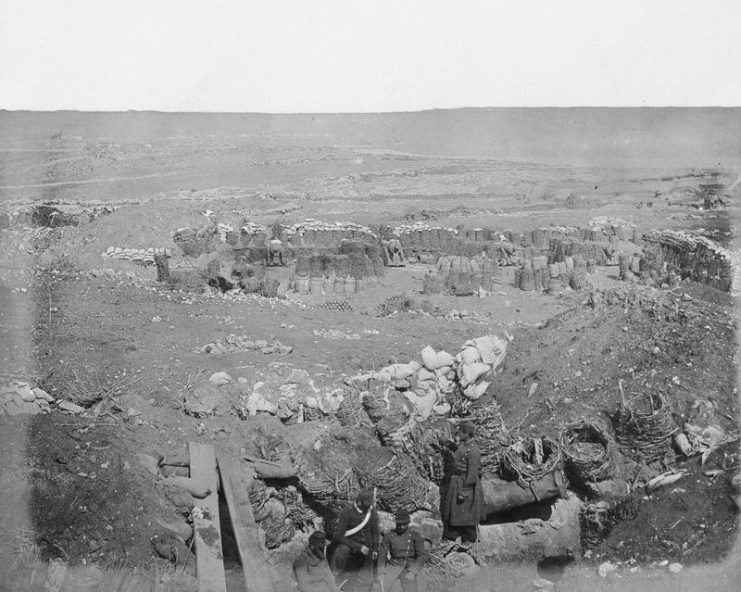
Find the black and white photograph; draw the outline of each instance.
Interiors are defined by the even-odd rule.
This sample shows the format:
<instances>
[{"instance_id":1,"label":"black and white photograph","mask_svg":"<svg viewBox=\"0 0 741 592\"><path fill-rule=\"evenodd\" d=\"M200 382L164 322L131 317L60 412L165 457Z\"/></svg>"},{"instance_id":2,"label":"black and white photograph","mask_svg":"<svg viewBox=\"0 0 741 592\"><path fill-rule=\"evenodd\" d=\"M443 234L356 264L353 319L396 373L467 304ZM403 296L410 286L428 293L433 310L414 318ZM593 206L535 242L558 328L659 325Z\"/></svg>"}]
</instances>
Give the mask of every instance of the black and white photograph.
<instances>
[{"instance_id":1,"label":"black and white photograph","mask_svg":"<svg viewBox=\"0 0 741 592\"><path fill-rule=\"evenodd\" d=\"M158 0L0 0L0 592L735 592L741 588L741 464L737 336L741 293L741 247L736 200L741 199L741 3L727 0Z\"/></svg>"}]
</instances>

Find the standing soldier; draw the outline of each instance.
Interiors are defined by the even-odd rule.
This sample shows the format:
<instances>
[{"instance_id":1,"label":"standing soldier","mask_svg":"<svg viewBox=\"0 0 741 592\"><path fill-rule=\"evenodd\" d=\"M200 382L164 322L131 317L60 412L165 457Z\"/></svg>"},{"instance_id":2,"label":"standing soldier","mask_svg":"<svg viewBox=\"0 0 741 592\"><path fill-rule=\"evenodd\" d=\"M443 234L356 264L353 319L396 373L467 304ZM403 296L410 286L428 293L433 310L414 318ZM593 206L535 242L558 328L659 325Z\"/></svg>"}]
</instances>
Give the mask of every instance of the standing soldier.
<instances>
[{"instance_id":1,"label":"standing soldier","mask_svg":"<svg viewBox=\"0 0 741 592\"><path fill-rule=\"evenodd\" d=\"M480 450L474 441L475 427L471 422L463 422L458 429L458 444L452 455L445 464L445 471L440 487L440 507L443 524L443 539L455 540L459 535L463 543L472 543L477 541L477 528L484 510L484 497L479 475L481 456Z\"/></svg>"},{"instance_id":2,"label":"standing soldier","mask_svg":"<svg viewBox=\"0 0 741 592\"><path fill-rule=\"evenodd\" d=\"M298 592L341 592L328 565L325 553L327 542L325 532L317 531L310 535L308 545L294 563L293 568L297 583Z\"/></svg>"},{"instance_id":3,"label":"standing soldier","mask_svg":"<svg viewBox=\"0 0 741 592\"><path fill-rule=\"evenodd\" d=\"M396 529L386 533L381 544L377 568L378 572L378 578L381 582L383 592L391 592L397 582L401 583L402 592L419 592L418 575L423 566L425 554L424 542L419 532L409 527L410 520L409 513L404 510L399 510L396 514Z\"/></svg>"},{"instance_id":4,"label":"standing soldier","mask_svg":"<svg viewBox=\"0 0 741 592\"><path fill-rule=\"evenodd\" d=\"M380 536L379 527L379 518L374 506L374 494L368 490L358 493L355 503L344 508L339 514L336 539L337 545L331 560L331 567L336 576L340 581L346 574L356 581L347 583L355 586L348 589L357 592L370 592L373 584L373 564L377 557Z\"/></svg>"}]
</instances>

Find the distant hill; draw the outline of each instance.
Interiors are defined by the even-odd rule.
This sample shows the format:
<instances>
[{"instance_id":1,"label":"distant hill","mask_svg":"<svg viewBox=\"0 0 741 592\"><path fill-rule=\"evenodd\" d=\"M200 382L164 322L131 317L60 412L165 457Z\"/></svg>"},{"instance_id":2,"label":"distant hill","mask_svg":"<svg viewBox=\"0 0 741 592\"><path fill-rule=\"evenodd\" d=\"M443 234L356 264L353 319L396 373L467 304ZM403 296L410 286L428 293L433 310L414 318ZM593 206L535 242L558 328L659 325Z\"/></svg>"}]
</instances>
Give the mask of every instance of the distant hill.
<instances>
[{"instance_id":1,"label":"distant hill","mask_svg":"<svg viewBox=\"0 0 741 592\"><path fill-rule=\"evenodd\" d=\"M681 166L741 168L741 108L466 108L403 113L356 114L306 114L284 115L258 114L130 112L19 112L0 111L0 148L51 144L65 137L104 138L114 142L145 142L172 136L191 137L249 135L285 135L317 143L346 146L351 145L419 154L468 157L590 166Z\"/></svg>"}]
</instances>

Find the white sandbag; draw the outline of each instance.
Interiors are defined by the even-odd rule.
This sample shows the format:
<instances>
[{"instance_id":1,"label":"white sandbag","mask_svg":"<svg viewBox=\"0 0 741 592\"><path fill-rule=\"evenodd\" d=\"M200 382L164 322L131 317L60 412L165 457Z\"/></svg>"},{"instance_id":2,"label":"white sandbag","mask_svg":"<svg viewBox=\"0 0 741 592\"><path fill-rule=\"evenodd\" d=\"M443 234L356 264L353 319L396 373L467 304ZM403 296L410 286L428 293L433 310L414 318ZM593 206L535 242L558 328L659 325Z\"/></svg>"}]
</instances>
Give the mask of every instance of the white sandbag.
<instances>
[{"instance_id":1,"label":"white sandbag","mask_svg":"<svg viewBox=\"0 0 741 592\"><path fill-rule=\"evenodd\" d=\"M461 363L468 365L475 363L480 361L480 355L478 349L474 347L467 347L459 354Z\"/></svg>"},{"instance_id":2,"label":"white sandbag","mask_svg":"<svg viewBox=\"0 0 741 592\"><path fill-rule=\"evenodd\" d=\"M415 392L407 391L404 394L407 398L415 407L415 414L421 420L427 419L431 413L433 408L439 399L439 395L436 389L428 382L418 384Z\"/></svg>"},{"instance_id":3,"label":"white sandbag","mask_svg":"<svg viewBox=\"0 0 741 592\"><path fill-rule=\"evenodd\" d=\"M436 352L431 346L426 346L420 353L422 359L425 367L429 370L436 370L439 368L446 366L452 366L454 359L452 355L444 351Z\"/></svg>"},{"instance_id":4,"label":"white sandbag","mask_svg":"<svg viewBox=\"0 0 741 592\"><path fill-rule=\"evenodd\" d=\"M436 380L437 377L435 372L428 370L427 368L421 367L417 372L417 380L419 381L432 380Z\"/></svg>"},{"instance_id":5,"label":"white sandbag","mask_svg":"<svg viewBox=\"0 0 741 592\"><path fill-rule=\"evenodd\" d=\"M233 378L227 373L222 371L214 373L209 377L209 382L216 386L221 386L233 382Z\"/></svg>"},{"instance_id":6,"label":"white sandbag","mask_svg":"<svg viewBox=\"0 0 741 592\"><path fill-rule=\"evenodd\" d=\"M489 364L495 367L500 364L506 354L507 342L495 335L487 335L473 340L476 348L479 352L480 358L483 363Z\"/></svg>"},{"instance_id":7,"label":"white sandbag","mask_svg":"<svg viewBox=\"0 0 741 592\"><path fill-rule=\"evenodd\" d=\"M451 372L454 372L451 366L442 366L434 371L435 373L436 378L445 377L451 378Z\"/></svg>"},{"instance_id":8,"label":"white sandbag","mask_svg":"<svg viewBox=\"0 0 741 592\"><path fill-rule=\"evenodd\" d=\"M258 411L273 414L277 413L277 405L267 400L257 385L261 385L261 383L256 383L256 389L249 396L246 403L246 407L251 416L255 416Z\"/></svg>"},{"instance_id":9,"label":"white sandbag","mask_svg":"<svg viewBox=\"0 0 741 592\"><path fill-rule=\"evenodd\" d=\"M468 398L472 400L476 400L484 394L491 383L489 382L483 381L478 383L470 385L464 389L464 395Z\"/></svg>"},{"instance_id":10,"label":"white sandbag","mask_svg":"<svg viewBox=\"0 0 741 592\"><path fill-rule=\"evenodd\" d=\"M463 387L467 386L476 382L481 377L491 371L491 366L483 363L475 363L471 364L465 365L460 368L461 372L460 380Z\"/></svg>"},{"instance_id":11,"label":"white sandbag","mask_svg":"<svg viewBox=\"0 0 741 592\"><path fill-rule=\"evenodd\" d=\"M436 352L432 347L428 345L420 353L420 355L424 365L424 367L430 370L435 370L436 368L435 364L436 358Z\"/></svg>"},{"instance_id":12,"label":"white sandbag","mask_svg":"<svg viewBox=\"0 0 741 592\"><path fill-rule=\"evenodd\" d=\"M313 409L318 409L319 407L319 403L318 401L315 397L307 396L304 401L304 405L308 408Z\"/></svg>"},{"instance_id":13,"label":"white sandbag","mask_svg":"<svg viewBox=\"0 0 741 592\"><path fill-rule=\"evenodd\" d=\"M373 374L373 379L378 380L384 382L390 382L393 378L393 373L390 367L385 367Z\"/></svg>"},{"instance_id":14,"label":"white sandbag","mask_svg":"<svg viewBox=\"0 0 741 592\"><path fill-rule=\"evenodd\" d=\"M389 371L393 380L404 380L415 374L419 370L421 369L421 365L417 361L412 361L406 364L393 364L382 369L382 371L387 370Z\"/></svg>"},{"instance_id":15,"label":"white sandbag","mask_svg":"<svg viewBox=\"0 0 741 592\"><path fill-rule=\"evenodd\" d=\"M442 376L436 379L437 384L440 391L444 393L450 391L454 383L446 376Z\"/></svg>"}]
</instances>

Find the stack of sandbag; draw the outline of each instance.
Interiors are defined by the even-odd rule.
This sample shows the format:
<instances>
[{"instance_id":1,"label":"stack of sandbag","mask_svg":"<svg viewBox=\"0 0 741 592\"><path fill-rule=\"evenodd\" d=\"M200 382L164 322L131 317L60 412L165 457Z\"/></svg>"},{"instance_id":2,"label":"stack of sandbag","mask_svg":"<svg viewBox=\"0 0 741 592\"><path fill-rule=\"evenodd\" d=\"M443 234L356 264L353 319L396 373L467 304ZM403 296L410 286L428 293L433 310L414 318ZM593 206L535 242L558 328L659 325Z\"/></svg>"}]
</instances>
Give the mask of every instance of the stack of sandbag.
<instances>
[{"instance_id":1,"label":"stack of sandbag","mask_svg":"<svg viewBox=\"0 0 741 592\"><path fill-rule=\"evenodd\" d=\"M506 353L506 342L493 334L467 341L455 358L455 372L458 383L464 395L471 400L476 400L485 393L490 383L487 379L495 368L500 364Z\"/></svg>"},{"instance_id":2,"label":"stack of sandbag","mask_svg":"<svg viewBox=\"0 0 741 592\"><path fill-rule=\"evenodd\" d=\"M455 383L455 374L453 367L455 361L452 355L442 350L436 352L431 346L427 346L421 351L422 365L417 371L416 378L416 386L413 392L408 393L407 397L415 407L418 417L423 420L430 416L432 412L442 415L450 412L450 405L444 402L443 397L452 390Z\"/></svg>"},{"instance_id":3,"label":"stack of sandbag","mask_svg":"<svg viewBox=\"0 0 741 592\"><path fill-rule=\"evenodd\" d=\"M173 235L173 240L177 246L181 249L184 255L188 257L197 257L205 253L209 253L216 250L218 242L218 228L214 225L195 229L186 227L177 229Z\"/></svg>"}]
</instances>

